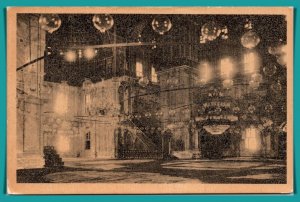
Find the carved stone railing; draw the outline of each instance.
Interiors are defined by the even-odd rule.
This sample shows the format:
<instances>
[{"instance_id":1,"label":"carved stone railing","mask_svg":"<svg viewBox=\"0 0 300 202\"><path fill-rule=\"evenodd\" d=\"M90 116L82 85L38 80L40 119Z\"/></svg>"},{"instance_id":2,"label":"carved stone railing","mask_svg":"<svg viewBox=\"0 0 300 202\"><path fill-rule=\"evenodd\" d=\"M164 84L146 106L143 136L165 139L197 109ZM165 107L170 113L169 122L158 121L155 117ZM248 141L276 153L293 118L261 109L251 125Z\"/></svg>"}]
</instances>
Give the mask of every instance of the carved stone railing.
<instances>
[{"instance_id":1,"label":"carved stone railing","mask_svg":"<svg viewBox=\"0 0 300 202\"><path fill-rule=\"evenodd\" d=\"M162 154L161 151L156 151L140 150L123 150L122 153L122 157L125 159L160 159L162 158Z\"/></svg>"}]
</instances>

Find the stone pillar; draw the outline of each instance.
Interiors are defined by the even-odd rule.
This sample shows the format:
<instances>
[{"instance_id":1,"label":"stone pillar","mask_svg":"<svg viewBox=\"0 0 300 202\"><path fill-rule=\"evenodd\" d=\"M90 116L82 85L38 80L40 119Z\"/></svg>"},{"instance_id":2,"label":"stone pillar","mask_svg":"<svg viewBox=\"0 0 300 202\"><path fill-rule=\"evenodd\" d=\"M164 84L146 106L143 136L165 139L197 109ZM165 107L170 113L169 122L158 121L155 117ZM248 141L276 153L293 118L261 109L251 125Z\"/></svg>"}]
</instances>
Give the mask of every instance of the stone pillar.
<instances>
[{"instance_id":1,"label":"stone pillar","mask_svg":"<svg viewBox=\"0 0 300 202\"><path fill-rule=\"evenodd\" d=\"M273 151L273 156L271 157L277 158L279 154L279 140L278 142L279 138L279 134L276 132L275 134L274 132L273 141L273 147L272 145Z\"/></svg>"},{"instance_id":2,"label":"stone pillar","mask_svg":"<svg viewBox=\"0 0 300 202\"><path fill-rule=\"evenodd\" d=\"M162 157L163 159L167 159L170 158L171 152L171 141L172 133L169 131L165 131L162 135Z\"/></svg>"},{"instance_id":3,"label":"stone pillar","mask_svg":"<svg viewBox=\"0 0 300 202\"><path fill-rule=\"evenodd\" d=\"M196 159L200 159L201 157L201 151L200 146L201 148L200 144L201 145L199 141L199 130L197 129L192 129L194 146L193 151L193 157L191 158Z\"/></svg>"},{"instance_id":4,"label":"stone pillar","mask_svg":"<svg viewBox=\"0 0 300 202\"><path fill-rule=\"evenodd\" d=\"M184 134L185 137L184 138L185 148L183 148L187 151L190 150L192 146L190 140L190 135L188 127L185 127L181 129L180 130L180 131L179 132ZM178 129L175 130L179 130L179 129Z\"/></svg>"},{"instance_id":5,"label":"stone pillar","mask_svg":"<svg viewBox=\"0 0 300 202\"><path fill-rule=\"evenodd\" d=\"M44 64L44 60L39 60L17 72L17 88L21 90L22 93L18 93L17 98L20 104L21 109L18 109L17 128L17 142L18 146L17 165L18 168L40 168L44 166L43 151L43 134L41 128L41 100L39 99L41 94L41 87L43 80ZM42 31L38 23L38 16L23 14L18 14L17 19L17 31L16 35L17 43L17 57L16 64L17 68L22 66L44 55L45 45L45 31Z\"/></svg>"},{"instance_id":6,"label":"stone pillar","mask_svg":"<svg viewBox=\"0 0 300 202\"><path fill-rule=\"evenodd\" d=\"M120 128L115 128L114 131L114 158L117 159L119 158L119 134L121 130Z\"/></svg>"}]
</instances>

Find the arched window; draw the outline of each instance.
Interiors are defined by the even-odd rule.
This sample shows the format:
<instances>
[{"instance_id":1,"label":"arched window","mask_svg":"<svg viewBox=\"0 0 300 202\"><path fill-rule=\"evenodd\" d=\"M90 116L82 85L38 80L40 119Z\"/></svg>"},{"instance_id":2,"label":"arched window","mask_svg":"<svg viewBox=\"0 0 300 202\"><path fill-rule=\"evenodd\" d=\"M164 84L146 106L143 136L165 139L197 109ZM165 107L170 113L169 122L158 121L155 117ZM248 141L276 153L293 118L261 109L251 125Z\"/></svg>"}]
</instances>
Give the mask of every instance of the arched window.
<instances>
[{"instance_id":1,"label":"arched window","mask_svg":"<svg viewBox=\"0 0 300 202\"><path fill-rule=\"evenodd\" d=\"M90 136L90 132L88 132L87 134L86 132L85 139L85 148L86 150L90 150L91 146Z\"/></svg>"}]
</instances>

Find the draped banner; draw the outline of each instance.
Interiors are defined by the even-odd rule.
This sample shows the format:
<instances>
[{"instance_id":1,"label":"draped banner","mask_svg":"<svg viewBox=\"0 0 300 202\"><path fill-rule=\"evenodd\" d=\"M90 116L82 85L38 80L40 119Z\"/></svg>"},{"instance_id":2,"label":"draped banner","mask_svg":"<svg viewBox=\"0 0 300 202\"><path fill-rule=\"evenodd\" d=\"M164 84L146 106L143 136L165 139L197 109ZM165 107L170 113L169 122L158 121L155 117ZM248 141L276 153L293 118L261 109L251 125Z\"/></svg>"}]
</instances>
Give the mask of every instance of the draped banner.
<instances>
[{"instance_id":1,"label":"draped banner","mask_svg":"<svg viewBox=\"0 0 300 202\"><path fill-rule=\"evenodd\" d=\"M213 135L220 135L224 133L229 127L230 129L230 125L206 125L202 127L209 133Z\"/></svg>"}]
</instances>

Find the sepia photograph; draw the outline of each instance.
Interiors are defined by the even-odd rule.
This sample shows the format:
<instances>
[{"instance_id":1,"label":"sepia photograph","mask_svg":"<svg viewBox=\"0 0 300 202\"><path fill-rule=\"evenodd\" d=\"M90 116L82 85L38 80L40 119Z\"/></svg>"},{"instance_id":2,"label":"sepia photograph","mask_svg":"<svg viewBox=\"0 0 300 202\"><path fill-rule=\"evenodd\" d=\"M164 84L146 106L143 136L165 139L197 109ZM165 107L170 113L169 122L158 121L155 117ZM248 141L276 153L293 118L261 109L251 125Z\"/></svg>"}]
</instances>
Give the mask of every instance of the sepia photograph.
<instances>
[{"instance_id":1,"label":"sepia photograph","mask_svg":"<svg viewBox=\"0 0 300 202\"><path fill-rule=\"evenodd\" d=\"M169 194L242 193L293 193L293 8L287 7L102 7L8 7L7 12L7 87L7 189L9 194Z\"/></svg>"}]
</instances>

